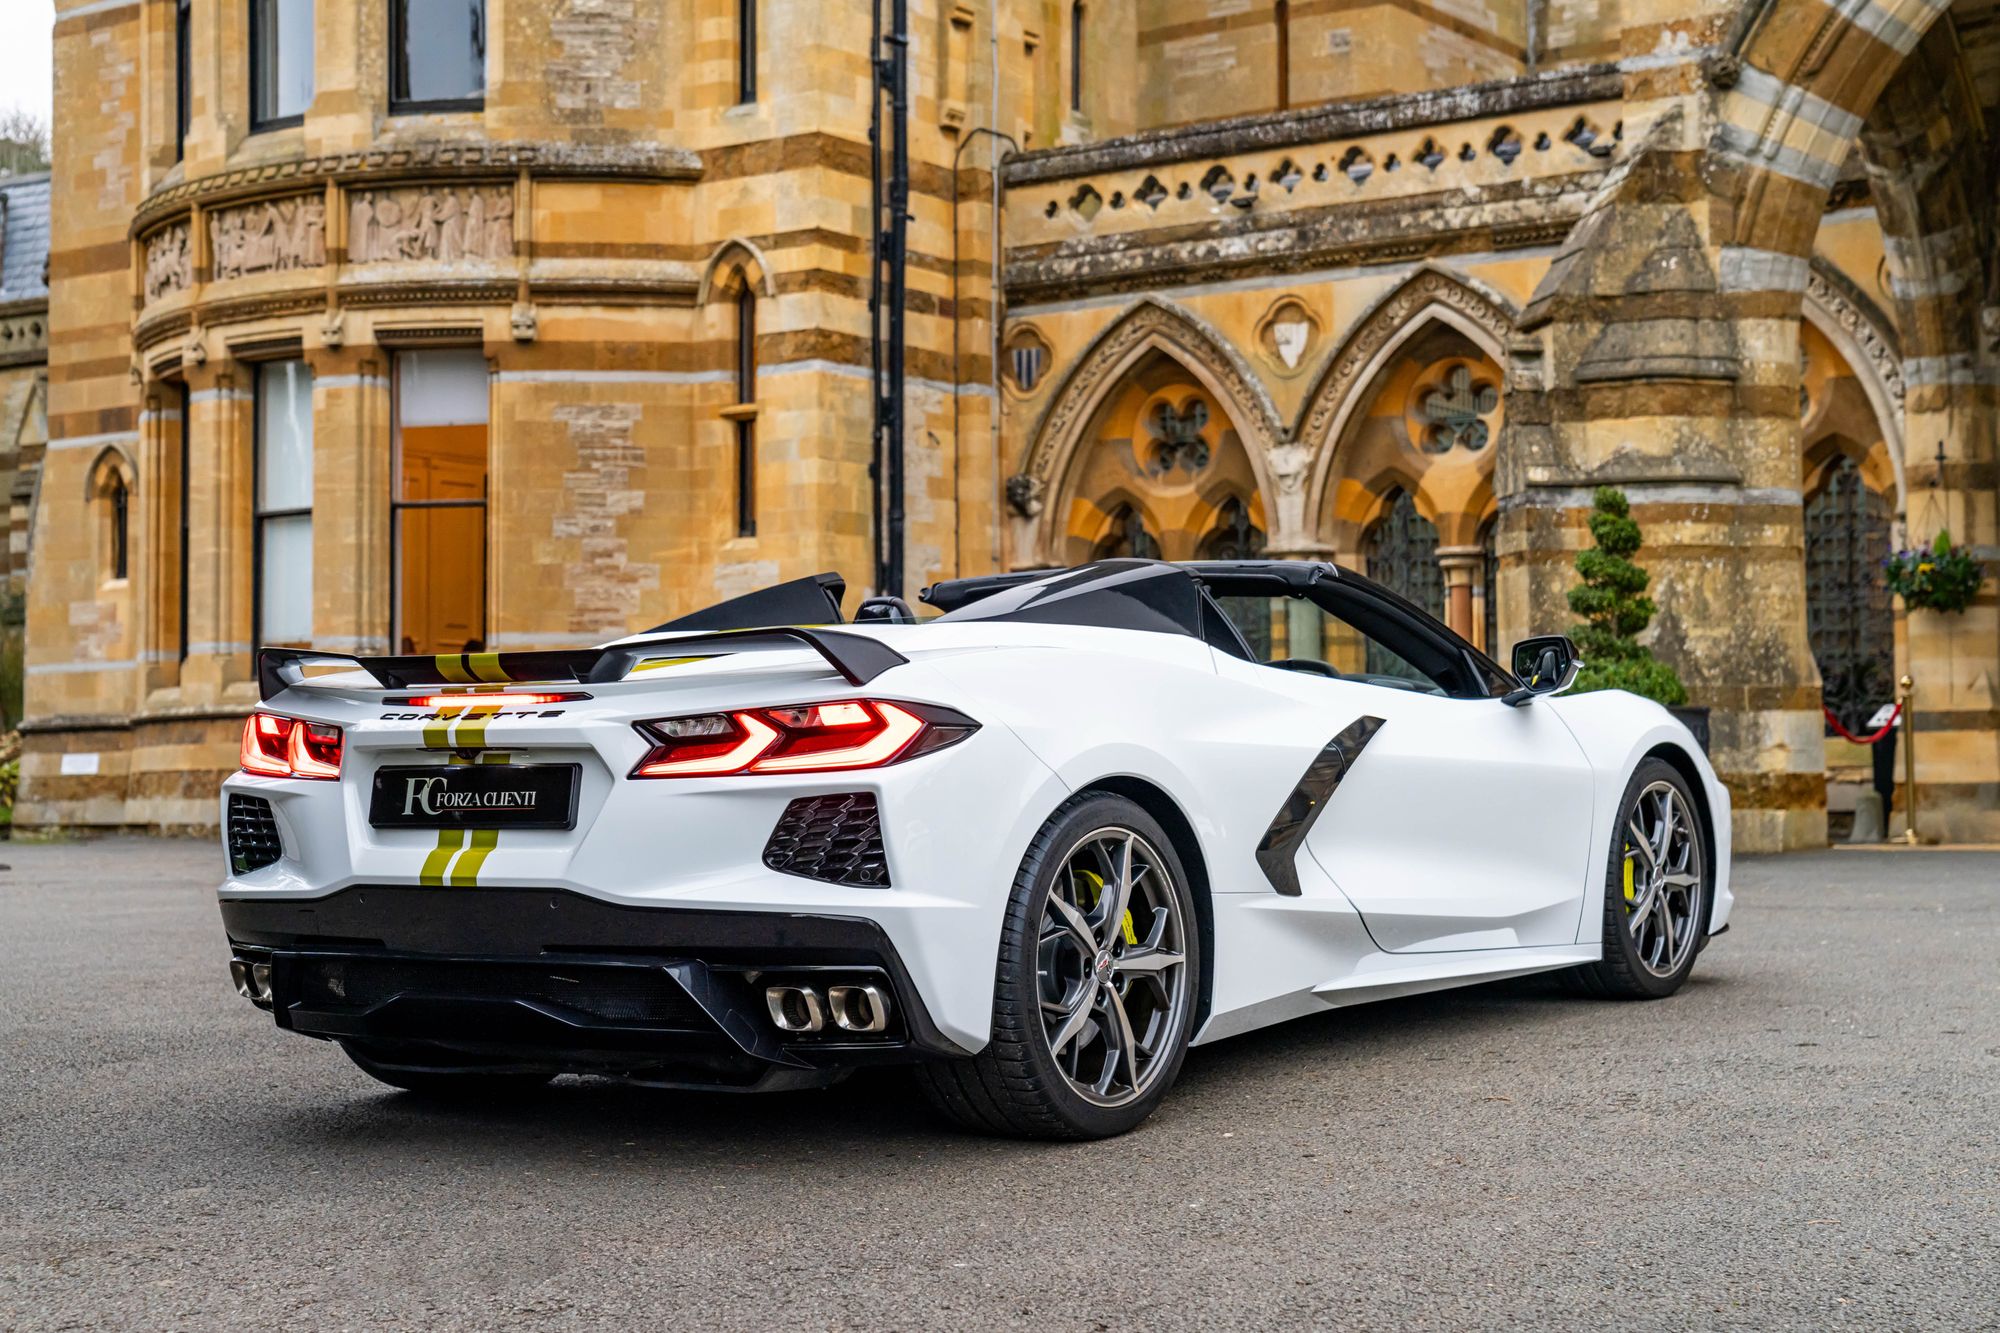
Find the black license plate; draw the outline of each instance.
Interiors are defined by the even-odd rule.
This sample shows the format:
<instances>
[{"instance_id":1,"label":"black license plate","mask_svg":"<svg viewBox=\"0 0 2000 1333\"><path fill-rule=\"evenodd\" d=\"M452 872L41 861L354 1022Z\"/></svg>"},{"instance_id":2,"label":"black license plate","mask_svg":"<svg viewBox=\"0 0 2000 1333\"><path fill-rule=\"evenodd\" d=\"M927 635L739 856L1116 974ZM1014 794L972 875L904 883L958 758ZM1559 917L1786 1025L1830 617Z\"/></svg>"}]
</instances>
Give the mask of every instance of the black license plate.
<instances>
[{"instance_id":1,"label":"black license plate","mask_svg":"<svg viewBox=\"0 0 2000 1333\"><path fill-rule=\"evenodd\" d=\"M478 765L383 768L375 774L370 810L371 825L382 828L528 828L569 829L574 827L581 767L575 764L516 765L511 763Z\"/></svg>"}]
</instances>

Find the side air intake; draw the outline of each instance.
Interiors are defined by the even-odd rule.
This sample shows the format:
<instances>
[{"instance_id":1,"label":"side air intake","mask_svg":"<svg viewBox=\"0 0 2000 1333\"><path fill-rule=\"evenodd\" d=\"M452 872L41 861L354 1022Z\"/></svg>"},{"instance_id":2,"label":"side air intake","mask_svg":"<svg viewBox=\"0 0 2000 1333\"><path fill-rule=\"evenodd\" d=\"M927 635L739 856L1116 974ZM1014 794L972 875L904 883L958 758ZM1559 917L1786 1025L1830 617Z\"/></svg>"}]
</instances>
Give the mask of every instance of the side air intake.
<instances>
[{"instance_id":1,"label":"side air intake","mask_svg":"<svg viewBox=\"0 0 2000 1333\"><path fill-rule=\"evenodd\" d=\"M274 863L282 856L282 843L271 805L263 798L233 792L229 800L227 823L227 846L232 870L238 874L246 874Z\"/></svg>"},{"instance_id":2,"label":"side air intake","mask_svg":"<svg viewBox=\"0 0 2000 1333\"><path fill-rule=\"evenodd\" d=\"M842 793L792 800L772 832L763 854L764 864L773 870L827 882L866 887L888 887L890 882L876 797L871 793Z\"/></svg>"}]
</instances>

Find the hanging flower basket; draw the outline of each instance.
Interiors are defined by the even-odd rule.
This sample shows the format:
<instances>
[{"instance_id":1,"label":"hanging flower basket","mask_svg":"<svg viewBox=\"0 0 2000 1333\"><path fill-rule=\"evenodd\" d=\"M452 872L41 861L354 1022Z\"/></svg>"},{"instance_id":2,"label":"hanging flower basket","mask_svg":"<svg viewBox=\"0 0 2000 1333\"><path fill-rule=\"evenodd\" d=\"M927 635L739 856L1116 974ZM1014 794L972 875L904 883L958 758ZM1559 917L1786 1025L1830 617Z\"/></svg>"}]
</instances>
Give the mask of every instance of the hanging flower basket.
<instances>
[{"instance_id":1,"label":"hanging flower basket","mask_svg":"<svg viewBox=\"0 0 2000 1333\"><path fill-rule=\"evenodd\" d=\"M1953 545L1948 532L1941 530L1930 547L1899 550L1884 560L1885 582L1889 591L1902 597L1907 608L1962 613L1970 604L1984 581L1984 567L1963 547Z\"/></svg>"}]
</instances>

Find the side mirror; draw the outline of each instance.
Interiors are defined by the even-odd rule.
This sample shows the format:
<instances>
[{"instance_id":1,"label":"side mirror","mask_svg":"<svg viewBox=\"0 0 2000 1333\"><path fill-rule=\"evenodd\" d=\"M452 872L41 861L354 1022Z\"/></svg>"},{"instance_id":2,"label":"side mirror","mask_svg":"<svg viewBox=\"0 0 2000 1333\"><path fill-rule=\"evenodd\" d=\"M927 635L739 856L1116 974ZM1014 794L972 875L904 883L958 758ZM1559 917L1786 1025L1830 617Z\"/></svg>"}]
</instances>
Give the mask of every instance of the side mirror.
<instances>
[{"instance_id":1,"label":"side mirror","mask_svg":"<svg viewBox=\"0 0 2000 1333\"><path fill-rule=\"evenodd\" d=\"M1577 647L1566 635L1550 635L1527 638L1517 643L1512 650L1512 670L1522 683L1520 687L1503 696L1503 702L1516 707L1526 704L1536 696L1560 693L1571 685L1582 665Z\"/></svg>"}]
</instances>

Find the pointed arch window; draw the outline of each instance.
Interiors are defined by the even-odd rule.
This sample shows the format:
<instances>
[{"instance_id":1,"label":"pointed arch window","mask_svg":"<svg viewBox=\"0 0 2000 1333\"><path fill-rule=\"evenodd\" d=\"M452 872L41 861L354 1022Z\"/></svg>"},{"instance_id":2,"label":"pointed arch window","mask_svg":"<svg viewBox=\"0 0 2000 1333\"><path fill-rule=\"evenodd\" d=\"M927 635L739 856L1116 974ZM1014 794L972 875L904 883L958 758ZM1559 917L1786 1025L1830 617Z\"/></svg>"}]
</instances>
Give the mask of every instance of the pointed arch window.
<instances>
[{"instance_id":1,"label":"pointed arch window","mask_svg":"<svg viewBox=\"0 0 2000 1333\"><path fill-rule=\"evenodd\" d=\"M736 298L736 397L739 408L749 408L754 404L756 395L756 292L748 272L737 270L738 291ZM736 451L737 531L740 537L751 537L756 535L756 424L754 411L740 411L734 418Z\"/></svg>"},{"instance_id":2,"label":"pointed arch window","mask_svg":"<svg viewBox=\"0 0 2000 1333\"><path fill-rule=\"evenodd\" d=\"M1366 532L1363 544L1366 575L1442 621L1445 609L1443 577L1436 554L1439 538L1437 528L1419 512L1409 491L1398 488L1386 499L1380 519ZM1367 670L1372 674L1407 675L1408 667L1399 658L1380 649L1370 640Z\"/></svg>"},{"instance_id":3,"label":"pointed arch window","mask_svg":"<svg viewBox=\"0 0 2000 1333\"><path fill-rule=\"evenodd\" d=\"M1131 504L1123 504L1113 512L1110 527L1092 554L1092 560L1125 558L1144 559L1161 559L1161 549L1157 537L1147 529L1143 515Z\"/></svg>"}]
</instances>

